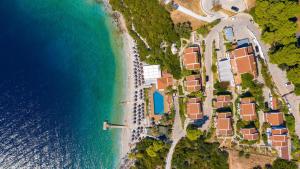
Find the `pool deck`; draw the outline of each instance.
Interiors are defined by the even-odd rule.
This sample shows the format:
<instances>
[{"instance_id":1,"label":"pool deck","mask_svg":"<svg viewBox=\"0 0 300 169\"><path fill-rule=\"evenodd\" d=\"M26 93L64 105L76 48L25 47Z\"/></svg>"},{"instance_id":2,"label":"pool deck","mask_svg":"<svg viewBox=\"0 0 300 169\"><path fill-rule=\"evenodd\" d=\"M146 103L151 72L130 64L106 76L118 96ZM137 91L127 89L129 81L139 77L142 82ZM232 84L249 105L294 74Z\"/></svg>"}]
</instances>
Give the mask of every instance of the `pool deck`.
<instances>
[{"instance_id":1,"label":"pool deck","mask_svg":"<svg viewBox=\"0 0 300 169\"><path fill-rule=\"evenodd\" d=\"M169 113L170 112L170 108L171 102L172 101L171 96L165 94L164 92L156 90L156 86L154 85L152 85L149 91L149 108L150 106L149 116L150 120L152 117L156 123L158 121L162 118L163 114L159 115L156 115L154 112L154 100L153 95L155 91L156 93L156 91L160 93L164 98L164 111L165 113Z\"/></svg>"}]
</instances>

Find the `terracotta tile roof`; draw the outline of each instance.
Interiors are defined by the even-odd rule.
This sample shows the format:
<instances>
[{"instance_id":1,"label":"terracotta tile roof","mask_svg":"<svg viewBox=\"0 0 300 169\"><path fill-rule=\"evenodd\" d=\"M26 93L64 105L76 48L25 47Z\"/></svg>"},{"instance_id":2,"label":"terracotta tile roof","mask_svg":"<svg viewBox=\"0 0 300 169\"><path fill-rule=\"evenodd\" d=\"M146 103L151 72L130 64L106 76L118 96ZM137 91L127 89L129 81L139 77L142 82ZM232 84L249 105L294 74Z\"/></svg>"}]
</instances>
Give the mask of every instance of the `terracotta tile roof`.
<instances>
[{"instance_id":1,"label":"terracotta tile roof","mask_svg":"<svg viewBox=\"0 0 300 169\"><path fill-rule=\"evenodd\" d=\"M217 135L220 136L229 136L233 134L231 123L231 118L217 118Z\"/></svg>"},{"instance_id":2,"label":"terracotta tile roof","mask_svg":"<svg viewBox=\"0 0 300 169\"><path fill-rule=\"evenodd\" d=\"M257 116L255 108L255 104L253 103L248 103L246 104L240 104L240 114L242 119L248 121L252 121L257 119Z\"/></svg>"},{"instance_id":3,"label":"terracotta tile roof","mask_svg":"<svg viewBox=\"0 0 300 169\"><path fill-rule=\"evenodd\" d=\"M191 75L186 77L185 86L187 91L189 92L193 92L201 90L201 79L200 75Z\"/></svg>"},{"instance_id":4,"label":"terracotta tile roof","mask_svg":"<svg viewBox=\"0 0 300 169\"><path fill-rule=\"evenodd\" d=\"M241 74L248 73L252 74L255 77L257 77L257 67L255 59L253 52L253 50L251 46L247 47L244 47L236 49L232 51L230 56L231 58L231 64L233 71L233 72L235 75L235 82L236 84L240 84L241 82Z\"/></svg>"},{"instance_id":5,"label":"terracotta tile roof","mask_svg":"<svg viewBox=\"0 0 300 169\"><path fill-rule=\"evenodd\" d=\"M221 95L217 96L217 101L224 102L230 102L231 100L231 96L229 95Z\"/></svg>"},{"instance_id":6,"label":"terracotta tile roof","mask_svg":"<svg viewBox=\"0 0 300 169\"><path fill-rule=\"evenodd\" d=\"M288 148L288 146L283 146L285 147L280 147L279 150L279 157L283 159L290 160Z\"/></svg>"},{"instance_id":7,"label":"terracotta tile roof","mask_svg":"<svg viewBox=\"0 0 300 169\"><path fill-rule=\"evenodd\" d=\"M218 97L217 95L216 101L214 103L214 107L218 109L221 108L225 107L229 107L231 104L231 96L229 95L219 95Z\"/></svg>"},{"instance_id":8,"label":"terracotta tile roof","mask_svg":"<svg viewBox=\"0 0 300 169\"><path fill-rule=\"evenodd\" d=\"M217 112L217 118L230 118L231 116L231 112Z\"/></svg>"},{"instance_id":9,"label":"terracotta tile roof","mask_svg":"<svg viewBox=\"0 0 300 169\"><path fill-rule=\"evenodd\" d=\"M231 102L214 102L214 107L217 109L225 107L230 107L231 106Z\"/></svg>"},{"instance_id":10,"label":"terracotta tile roof","mask_svg":"<svg viewBox=\"0 0 300 169\"><path fill-rule=\"evenodd\" d=\"M241 98L240 101L242 103L252 103L256 100L255 99L254 97L244 97L246 98Z\"/></svg>"},{"instance_id":11,"label":"terracotta tile roof","mask_svg":"<svg viewBox=\"0 0 300 169\"><path fill-rule=\"evenodd\" d=\"M259 135L256 129L257 128L243 128L245 129L241 129L240 131L243 135L243 138L246 140L252 141L253 140L257 140L259 137Z\"/></svg>"},{"instance_id":12,"label":"terracotta tile roof","mask_svg":"<svg viewBox=\"0 0 300 169\"><path fill-rule=\"evenodd\" d=\"M272 129L271 131L272 135L278 135L287 134L288 132L289 131L285 128L275 128L277 129L273 128Z\"/></svg>"},{"instance_id":13,"label":"terracotta tile roof","mask_svg":"<svg viewBox=\"0 0 300 169\"><path fill-rule=\"evenodd\" d=\"M277 126L283 124L283 114L280 112L271 112L263 114L265 115L265 121L269 123L270 123L271 126Z\"/></svg>"},{"instance_id":14,"label":"terracotta tile roof","mask_svg":"<svg viewBox=\"0 0 300 169\"><path fill-rule=\"evenodd\" d=\"M202 105L199 99L197 98L190 98L187 103L187 114L190 119L195 120L201 119L203 118Z\"/></svg>"},{"instance_id":15,"label":"terracotta tile roof","mask_svg":"<svg viewBox=\"0 0 300 169\"><path fill-rule=\"evenodd\" d=\"M173 76L171 74L164 72L162 73L162 77L157 79L157 89L160 90L165 90L168 86L172 86L174 81Z\"/></svg>"},{"instance_id":16,"label":"terracotta tile roof","mask_svg":"<svg viewBox=\"0 0 300 169\"><path fill-rule=\"evenodd\" d=\"M288 139L287 135L272 135L271 137L270 135L270 139L272 143L273 148L274 147L278 147L287 146L288 144Z\"/></svg>"},{"instance_id":17,"label":"terracotta tile roof","mask_svg":"<svg viewBox=\"0 0 300 169\"><path fill-rule=\"evenodd\" d=\"M193 70L200 69L201 65L200 64L200 48L198 47L191 47L184 50L183 60L183 63L186 68L186 69L191 70Z\"/></svg>"}]
</instances>

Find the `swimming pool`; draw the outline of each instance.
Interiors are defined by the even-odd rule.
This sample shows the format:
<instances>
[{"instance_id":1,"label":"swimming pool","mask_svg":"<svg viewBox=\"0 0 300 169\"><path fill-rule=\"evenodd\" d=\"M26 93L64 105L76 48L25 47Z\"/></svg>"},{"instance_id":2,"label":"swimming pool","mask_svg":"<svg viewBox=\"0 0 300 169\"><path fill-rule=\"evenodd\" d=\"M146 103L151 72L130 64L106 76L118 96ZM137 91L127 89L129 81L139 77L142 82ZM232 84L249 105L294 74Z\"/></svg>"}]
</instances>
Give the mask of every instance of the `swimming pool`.
<instances>
[{"instance_id":1,"label":"swimming pool","mask_svg":"<svg viewBox=\"0 0 300 169\"><path fill-rule=\"evenodd\" d=\"M164 98L162 94L160 92L156 91L153 93L154 107L154 114L156 115L160 115L164 114Z\"/></svg>"}]
</instances>

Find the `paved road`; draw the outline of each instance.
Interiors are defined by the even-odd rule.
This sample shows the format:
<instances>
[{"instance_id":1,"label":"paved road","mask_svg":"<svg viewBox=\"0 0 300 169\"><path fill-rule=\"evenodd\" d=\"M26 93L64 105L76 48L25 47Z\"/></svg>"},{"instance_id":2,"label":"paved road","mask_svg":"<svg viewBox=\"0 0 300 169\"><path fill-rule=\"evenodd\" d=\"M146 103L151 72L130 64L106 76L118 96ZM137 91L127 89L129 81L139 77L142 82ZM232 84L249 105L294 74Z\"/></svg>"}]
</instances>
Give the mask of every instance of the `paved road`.
<instances>
[{"instance_id":1,"label":"paved road","mask_svg":"<svg viewBox=\"0 0 300 169\"><path fill-rule=\"evenodd\" d=\"M172 141L171 147L167 155L166 162L166 164L165 169L171 169L171 166L172 156L174 152L176 146L180 139L186 135L186 131L185 130L187 125L186 121L183 129L179 112L179 107L178 96L174 97L175 113L175 117L173 126L172 135L171 137L173 142Z\"/></svg>"}]
</instances>

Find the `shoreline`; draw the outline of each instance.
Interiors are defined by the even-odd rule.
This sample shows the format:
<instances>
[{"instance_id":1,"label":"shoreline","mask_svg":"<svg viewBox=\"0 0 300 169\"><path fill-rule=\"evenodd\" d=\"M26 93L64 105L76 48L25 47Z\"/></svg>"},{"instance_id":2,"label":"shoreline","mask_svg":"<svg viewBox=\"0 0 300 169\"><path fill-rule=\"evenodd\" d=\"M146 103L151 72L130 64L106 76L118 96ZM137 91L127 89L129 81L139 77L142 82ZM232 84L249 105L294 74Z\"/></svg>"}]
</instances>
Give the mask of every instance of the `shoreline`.
<instances>
[{"instance_id":1,"label":"shoreline","mask_svg":"<svg viewBox=\"0 0 300 169\"><path fill-rule=\"evenodd\" d=\"M133 47L136 47L133 38L129 34L126 25L125 20L121 13L113 11L109 3L109 0L103 0L104 9L108 14L111 18L112 22L112 26L115 26L118 31L119 35L122 39L122 47L121 52L123 64L123 68L126 72L123 78L126 82L126 86L123 90L124 96L123 94L124 103L122 103L122 113L121 122L126 125L128 125L128 128L122 129L120 135L119 134L120 139L119 141L120 147L118 155L117 163L116 163L119 168L126 163L127 156L130 151L130 146L131 142L130 137L132 133L131 130L133 127L131 121L133 117L132 110L133 112L131 103L133 103L134 87L134 80L133 71L134 67L133 63L134 57Z\"/></svg>"}]
</instances>

